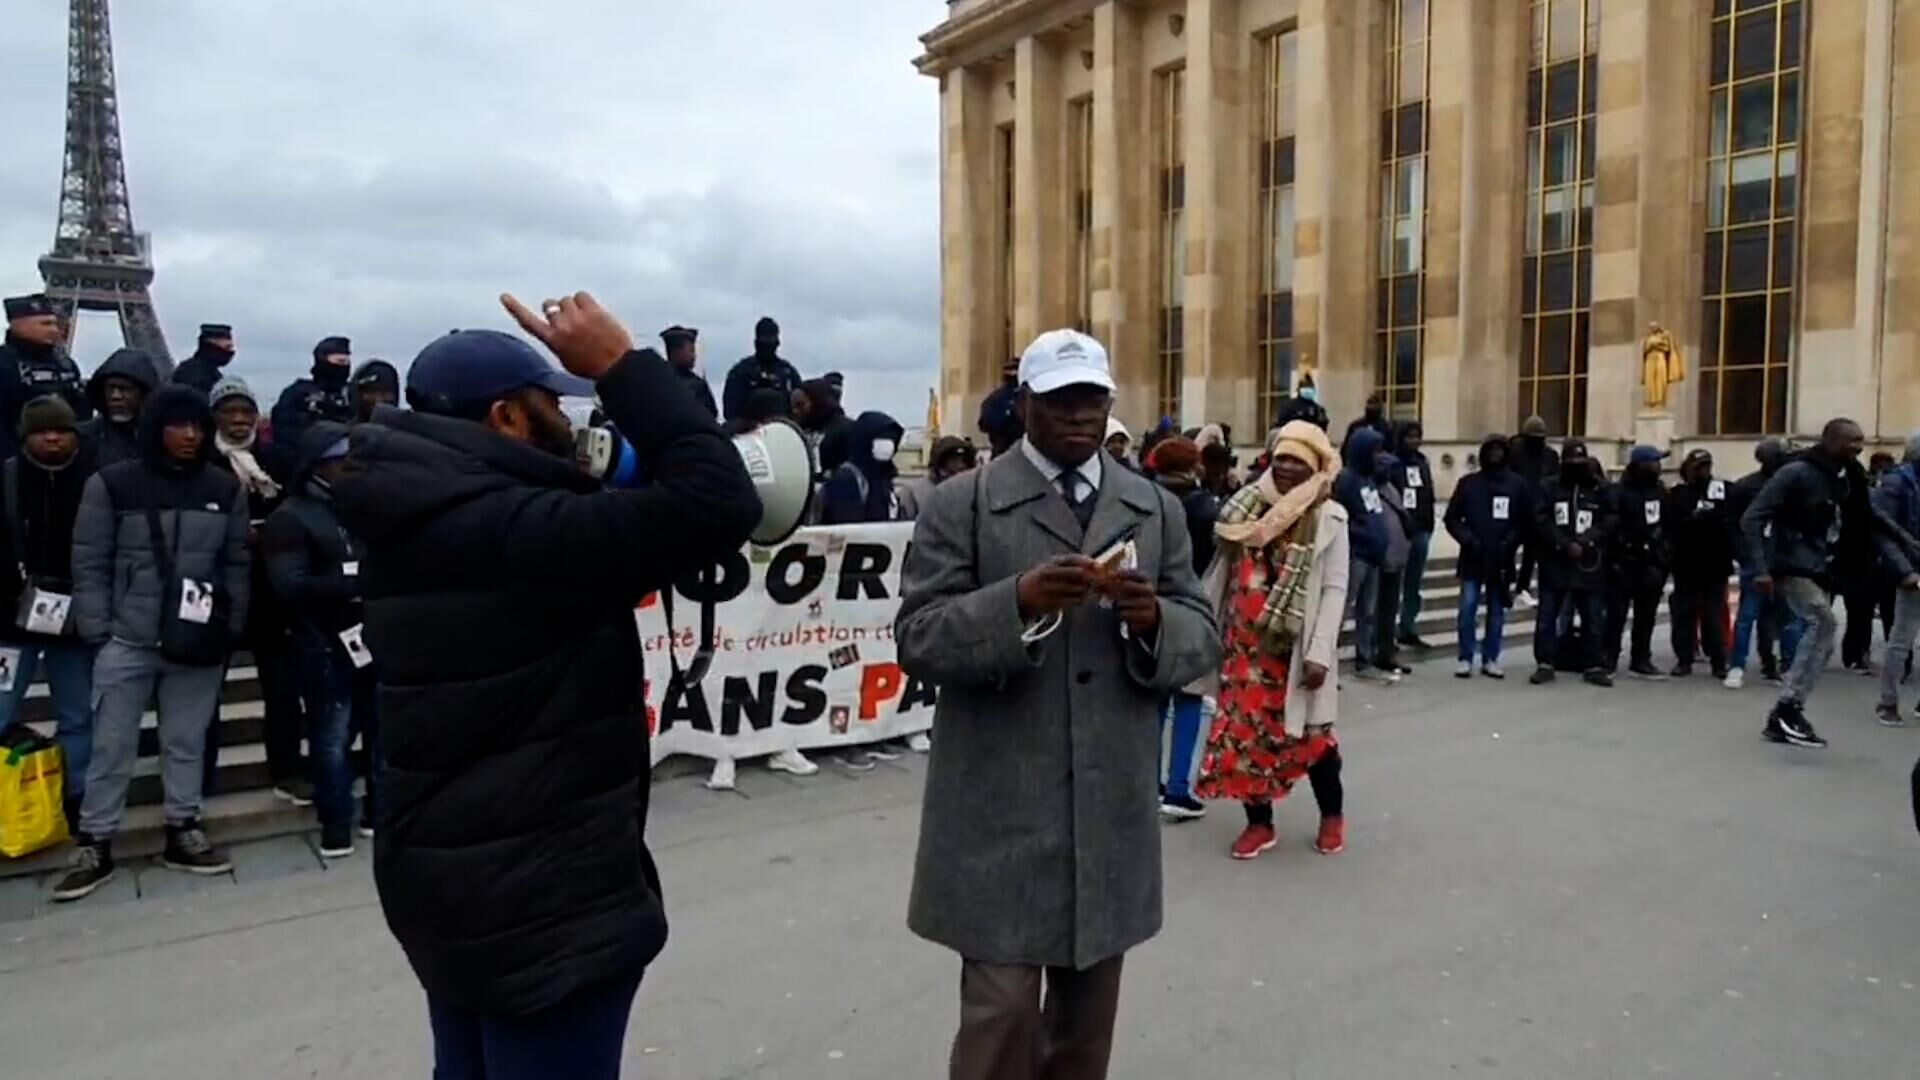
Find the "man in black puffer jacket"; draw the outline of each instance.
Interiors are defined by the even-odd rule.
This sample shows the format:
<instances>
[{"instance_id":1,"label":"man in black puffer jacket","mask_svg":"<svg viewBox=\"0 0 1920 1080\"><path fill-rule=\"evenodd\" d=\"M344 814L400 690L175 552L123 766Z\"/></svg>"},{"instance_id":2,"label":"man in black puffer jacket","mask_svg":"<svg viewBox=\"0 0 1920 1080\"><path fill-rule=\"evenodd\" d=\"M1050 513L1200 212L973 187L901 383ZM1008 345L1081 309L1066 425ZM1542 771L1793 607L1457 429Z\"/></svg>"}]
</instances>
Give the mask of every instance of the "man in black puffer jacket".
<instances>
[{"instance_id":1,"label":"man in black puffer jacket","mask_svg":"<svg viewBox=\"0 0 1920 1080\"><path fill-rule=\"evenodd\" d=\"M509 299L509 311L573 373L557 372L520 339L491 331L457 331L427 346L408 373L409 414L387 408L353 431L347 469L333 491L343 521L364 543L365 642L381 668L379 703L386 766L375 842L375 877L387 920L428 994L439 1076L511 1078L616 1075L628 1012L642 974L667 939L658 877L644 843L650 768L641 647L633 608L644 597L744 544L761 508L740 456L662 357L634 350L626 328L584 293L533 314ZM597 392L606 414L631 442L652 485L636 490L603 490L574 464L574 436L557 398Z\"/></svg>"}]
</instances>

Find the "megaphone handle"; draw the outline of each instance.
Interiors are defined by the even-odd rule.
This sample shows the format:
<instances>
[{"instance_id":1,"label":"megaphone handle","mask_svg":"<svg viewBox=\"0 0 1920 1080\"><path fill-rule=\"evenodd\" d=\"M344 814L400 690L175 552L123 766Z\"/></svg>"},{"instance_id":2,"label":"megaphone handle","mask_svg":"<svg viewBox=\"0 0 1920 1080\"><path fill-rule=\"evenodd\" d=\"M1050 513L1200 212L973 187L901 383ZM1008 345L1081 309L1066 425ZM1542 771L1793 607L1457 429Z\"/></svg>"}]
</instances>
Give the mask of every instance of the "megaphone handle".
<instances>
[{"instance_id":1,"label":"megaphone handle","mask_svg":"<svg viewBox=\"0 0 1920 1080\"><path fill-rule=\"evenodd\" d=\"M713 599L717 566L711 564L700 571L699 578L703 598L700 602L700 624L698 641L694 657L683 670L673 647L673 630L674 586L671 582L663 589L661 595L663 612L667 623L670 671L680 686L685 687L699 683L707 673L713 660L716 623L716 605Z\"/></svg>"}]
</instances>

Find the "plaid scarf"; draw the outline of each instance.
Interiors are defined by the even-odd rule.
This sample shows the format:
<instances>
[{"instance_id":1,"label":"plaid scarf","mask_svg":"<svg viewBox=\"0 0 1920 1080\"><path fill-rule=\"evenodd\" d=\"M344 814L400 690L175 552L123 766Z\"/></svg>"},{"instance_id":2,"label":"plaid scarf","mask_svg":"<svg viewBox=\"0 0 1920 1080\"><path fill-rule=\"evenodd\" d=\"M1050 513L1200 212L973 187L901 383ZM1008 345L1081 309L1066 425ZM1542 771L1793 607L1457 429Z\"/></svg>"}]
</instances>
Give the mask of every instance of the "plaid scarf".
<instances>
[{"instance_id":1,"label":"plaid scarf","mask_svg":"<svg viewBox=\"0 0 1920 1080\"><path fill-rule=\"evenodd\" d=\"M1317 534L1317 504L1299 518L1289 530L1260 554L1250 589L1265 591L1265 601L1252 629L1272 654L1289 658L1302 633L1306 616L1307 586ZM1271 506L1259 485L1248 485L1223 504L1218 520L1226 525L1258 521ZM1238 617L1229 610L1228 617Z\"/></svg>"}]
</instances>

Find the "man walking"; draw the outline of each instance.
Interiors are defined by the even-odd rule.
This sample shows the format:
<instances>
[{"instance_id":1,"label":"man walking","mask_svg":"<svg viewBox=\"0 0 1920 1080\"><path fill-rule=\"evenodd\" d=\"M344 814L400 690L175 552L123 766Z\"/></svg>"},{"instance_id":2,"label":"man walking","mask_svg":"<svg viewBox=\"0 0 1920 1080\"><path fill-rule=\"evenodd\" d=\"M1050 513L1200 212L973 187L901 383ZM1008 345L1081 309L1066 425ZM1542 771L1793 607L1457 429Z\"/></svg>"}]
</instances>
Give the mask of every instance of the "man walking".
<instances>
[{"instance_id":1,"label":"man walking","mask_svg":"<svg viewBox=\"0 0 1920 1080\"><path fill-rule=\"evenodd\" d=\"M1789 458L1785 443L1769 437L1756 445L1754 455L1759 468L1731 485L1725 514L1730 540L1737 562L1740 593L1728 672L1722 684L1735 691L1744 687L1746 666L1754 648L1756 632L1763 679L1776 683L1780 675L1779 656L1791 657L1798 640L1798 624L1787 616L1783 600L1777 595L1763 596L1753 583L1763 570L1751 561L1751 554L1742 537L1741 519L1761 491Z\"/></svg>"},{"instance_id":2,"label":"man walking","mask_svg":"<svg viewBox=\"0 0 1920 1080\"><path fill-rule=\"evenodd\" d=\"M1043 335L1027 350L1018 369L1026 435L1018 447L963 480L939 486L920 516L904 572L896 635L903 670L941 687L908 920L914 932L961 955L961 1024L950 1055L952 1080L1098 1080L1108 1074L1124 953L1158 933L1162 919L1160 840L1155 807L1156 703L1219 666L1220 633L1193 571L1186 516L1174 496L1101 453L1114 386L1105 349L1086 335L1061 329ZM1117 550L1112 566L1094 559Z\"/></svg>"},{"instance_id":3,"label":"man walking","mask_svg":"<svg viewBox=\"0 0 1920 1080\"><path fill-rule=\"evenodd\" d=\"M74 530L74 611L81 638L100 648L94 667L95 735L75 851L68 872L52 891L55 901L79 900L112 879L111 842L120 825L137 756L142 714L157 695L166 825L165 866L197 874L221 874L231 868L227 857L210 844L202 827L203 759L231 644L246 625L249 595L248 506L235 477L209 465L214 449L213 418L206 396L189 387L172 385L157 389L141 415L142 457L103 469L88 482Z\"/></svg>"},{"instance_id":4,"label":"man walking","mask_svg":"<svg viewBox=\"0 0 1920 1080\"><path fill-rule=\"evenodd\" d=\"M1734 559L1732 534L1727 516L1728 484L1713 476L1713 455L1703 448L1690 452L1680 468L1680 482L1668 495L1667 515L1673 559L1672 644L1678 661L1672 673L1676 678L1691 676L1696 649L1705 655L1715 679L1725 680L1729 672L1727 656L1727 586Z\"/></svg>"},{"instance_id":5,"label":"man walking","mask_svg":"<svg viewBox=\"0 0 1920 1080\"><path fill-rule=\"evenodd\" d=\"M55 304L43 294L9 297L3 301L6 326L4 341L0 341L0 457L10 456L20 449L20 435L16 427L26 403L44 396L58 396L68 404L80 422L92 418L94 408L83 391L80 369L62 347L63 331Z\"/></svg>"},{"instance_id":6,"label":"man walking","mask_svg":"<svg viewBox=\"0 0 1920 1080\"><path fill-rule=\"evenodd\" d=\"M1666 490L1660 475L1660 463L1668 454L1651 446L1634 446L1624 474L1613 490L1615 527L1609 536L1606 605L1606 665L1611 673L1618 671L1623 637L1630 620L1632 628L1629 673L1642 679L1659 680L1666 677L1651 662L1652 637L1672 560L1666 517Z\"/></svg>"},{"instance_id":7,"label":"man walking","mask_svg":"<svg viewBox=\"0 0 1920 1080\"><path fill-rule=\"evenodd\" d=\"M1866 439L1858 423L1841 417L1826 423L1820 442L1781 469L1762 491L1742 519L1744 540L1754 564L1765 569L1754 585L1764 595L1778 591L1807 628L1762 733L1770 742L1821 749L1828 745L1805 716L1805 706L1835 649L1839 625L1832 606L1839 564L1871 565L1878 555L1897 568L1913 566L1920 557L1914 539L1874 512L1865 471L1858 462Z\"/></svg>"},{"instance_id":8,"label":"man walking","mask_svg":"<svg viewBox=\"0 0 1920 1080\"><path fill-rule=\"evenodd\" d=\"M63 752L66 813L70 829L75 829L92 748L93 718L91 695L94 648L77 636L71 612L73 530L85 486L94 471L90 455L83 452L73 411L62 397L48 396L29 402L19 419L21 452L0 467L0 505L4 505L4 543L0 545L0 573L7 581L3 609L14 614L0 635L11 658L9 687L0 696L0 732L12 726L37 672L45 671L56 721L56 738Z\"/></svg>"},{"instance_id":9,"label":"man walking","mask_svg":"<svg viewBox=\"0 0 1920 1080\"><path fill-rule=\"evenodd\" d=\"M1605 688L1614 684L1601 651L1600 636L1606 617L1607 550L1615 527L1614 500L1610 497L1598 462L1591 459L1583 442L1569 439L1560 456L1560 477L1547 491L1538 516L1537 533L1543 543L1540 563L1541 601L1534 642L1536 670L1529 682L1540 686L1556 680L1561 615L1570 612L1578 615L1581 624L1578 657L1588 683Z\"/></svg>"},{"instance_id":10,"label":"man walking","mask_svg":"<svg viewBox=\"0 0 1920 1080\"><path fill-rule=\"evenodd\" d=\"M747 412L748 402L757 390L770 389L778 391L788 402L801 387L803 380L797 368L779 355L781 332L778 323L770 317L762 317L755 326L754 353L737 362L728 374L723 391L724 418L729 421L737 420Z\"/></svg>"},{"instance_id":11,"label":"man walking","mask_svg":"<svg viewBox=\"0 0 1920 1080\"><path fill-rule=\"evenodd\" d=\"M1457 625L1459 644L1455 676L1470 679L1475 671L1476 640L1483 673L1495 679L1505 678L1501 661L1505 616L1509 601L1516 553L1533 526L1537 488L1509 468L1508 439L1495 434L1483 441L1478 454L1479 469L1458 481L1443 521L1459 547L1456 573L1461 583ZM1484 602L1487 612L1484 638L1477 637L1479 610Z\"/></svg>"},{"instance_id":12,"label":"man walking","mask_svg":"<svg viewBox=\"0 0 1920 1080\"><path fill-rule=\"evenodd\" d=\"M1916 636L1920 634L1920 576L1915 573L1917 561L1908 559L1903 569L1896 560L1889 560L1889 569L1897 579L1895 618L1881 672L1880 698L1875 712L1880 723L1886 726L1905 726L1899 710L1899 684L1910 670ZM1872 504L1879 515L1911 537L1920 537L1920 432L1907 440L1903 463L1887 471L1872 496ZM1915 720L1920 723L1920 706L1916 706Z\"/></svg>"},{"instance_id":13,"label":"man walking","mask_svg":"<svg viewBox=\"0 0 1920 1080\"><path fill-rule=\"evenodd\" d=\"M1354 622L1355 677L1389 683L1399 680L1398 672L1376 667L1378 595L1388 544L1388 531L1384 516L1386 508L1376 483L1377 457L1386 440L1374 427L1362 425L1350 429L1344 453L1345 465L1335 482L1334 495L1348 511L1351 560L1349 575L1350 614Z\"/></svg>"}]
</instances>

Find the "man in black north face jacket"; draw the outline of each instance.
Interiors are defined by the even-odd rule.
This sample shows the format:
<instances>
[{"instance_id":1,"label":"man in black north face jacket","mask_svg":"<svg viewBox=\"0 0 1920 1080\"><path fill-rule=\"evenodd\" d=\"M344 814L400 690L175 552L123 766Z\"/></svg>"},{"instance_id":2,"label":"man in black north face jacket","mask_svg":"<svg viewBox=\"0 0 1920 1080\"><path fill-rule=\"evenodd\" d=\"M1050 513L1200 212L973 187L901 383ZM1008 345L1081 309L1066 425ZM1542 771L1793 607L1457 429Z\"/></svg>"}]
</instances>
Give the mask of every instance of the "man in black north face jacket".
<instances>
[{"instance_id":1,"label":"man in black north face jacket","mask_svg":"<svg viewBox=\"0 0 1920 1080\"><path fill-rule=\"evenodd\" d=\"M380 668L380 716L387 761L375 845L375 876L387 920L428 994L440 1076L615 1076L630 1003L644 969L665 944L666 924L655 867L644 844L650 766L636 602L744 543L761 507L739 455L663 358L634 350L626 330L585 293L533 314L509 300L509 309L573 374L556 371L520 339L491 331L457 331L429 345L412 364L406 391L414 413L383 409L352 433L350 457L333 493L345 525L364 542L365 641ZM597 392L605 412L636 448L650 487L604 491L575 465L572 432L558 398Z\"/></svg>"}]
</instances>

